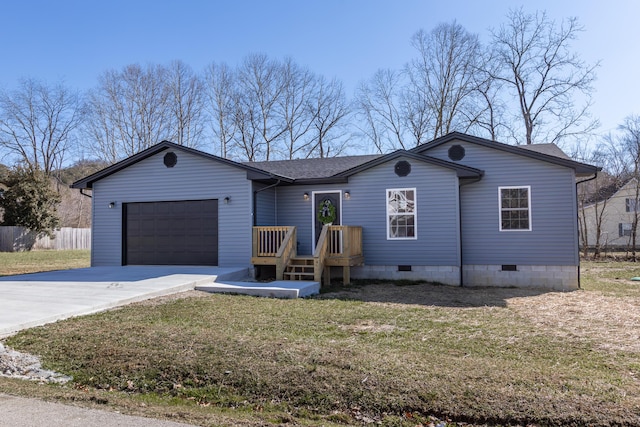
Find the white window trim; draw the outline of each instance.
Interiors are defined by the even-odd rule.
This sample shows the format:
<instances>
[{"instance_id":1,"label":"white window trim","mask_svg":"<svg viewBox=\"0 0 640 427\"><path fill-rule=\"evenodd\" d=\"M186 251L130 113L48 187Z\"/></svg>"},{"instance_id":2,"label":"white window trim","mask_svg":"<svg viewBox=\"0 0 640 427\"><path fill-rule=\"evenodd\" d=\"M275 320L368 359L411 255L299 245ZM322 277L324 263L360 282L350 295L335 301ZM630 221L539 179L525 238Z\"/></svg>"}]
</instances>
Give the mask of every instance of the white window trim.
<instances>
[{"instance_id":1,"label":"white window trim","mask_svg":"<svg viewBox=\"0 0 640 427\"><path fill-rule=\"evenodd\" d=\"M385 207L386 216L385 220L386 224L386 236L387 240L417 240L418 236L418 220L417 197L417 189L414 187L408 187L406 188L391 188L385 189ZM414 197L414 210L413 214L414 218L414 237L390 237L390 223L389 219L391 215L389 211L389 191L413 191Z\"/></svg>"},{"instance_id":2,"label":"white window trim","mask_svg":"<svg viewBox=\"0 0 640 427\"><path fill-rule=\"evenodd\" d=\"M521 185L523 186L502 186L498 187L498 213L499 231L504 232L521 232L532 231L532 221L533 213L532 215L531 194L531 186ZM502 229L502 212L501 193L503 189L522 189L527 188L528 202L529 224L529 229Z\"/></svg>"}]
</instances>

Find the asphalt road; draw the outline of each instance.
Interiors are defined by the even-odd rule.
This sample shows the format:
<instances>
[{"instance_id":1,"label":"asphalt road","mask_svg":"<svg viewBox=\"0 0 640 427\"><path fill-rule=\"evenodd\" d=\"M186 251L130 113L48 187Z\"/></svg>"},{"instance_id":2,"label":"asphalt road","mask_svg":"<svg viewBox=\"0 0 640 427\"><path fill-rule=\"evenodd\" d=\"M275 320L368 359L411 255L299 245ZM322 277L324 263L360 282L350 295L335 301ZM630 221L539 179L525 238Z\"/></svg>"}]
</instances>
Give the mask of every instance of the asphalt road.
<instances>
[{"instance_id":1,"label":"asphalt road","mask_svg":"<svg viewBox=\"0 0 640 427\"><path fill-rule=\"evenodd\" d=\"M0 394L0 427L7 427L186 427L191 425L142 417L125 415L117 413L72 406L26 398L17 397Z\"/></svg>"}]
</instances>

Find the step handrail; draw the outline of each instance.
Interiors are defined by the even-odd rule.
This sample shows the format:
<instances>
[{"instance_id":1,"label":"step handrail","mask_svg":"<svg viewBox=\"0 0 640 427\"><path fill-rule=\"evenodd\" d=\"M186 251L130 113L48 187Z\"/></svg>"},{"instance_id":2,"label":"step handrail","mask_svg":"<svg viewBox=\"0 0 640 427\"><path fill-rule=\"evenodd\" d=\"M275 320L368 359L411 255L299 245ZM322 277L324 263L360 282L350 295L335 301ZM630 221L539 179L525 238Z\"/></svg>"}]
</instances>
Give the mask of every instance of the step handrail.
<instances>
[{"instance_id":1,"label":"step handrail","mask_svg":"<svg viewBox=\"0 0 640 427\"><path fill-rule=\"evenodd\" d=\"M276 280L284 280L284 272L291 258L295 257L297 253L296 227L292 225L288 230L276 254Z\"/></svg>"},{"instance_id":2,"label":"step handrail","mask_svg":"<svg viewBox=\"0 0 640 427\"><path fill-rule=\"evenodd\" d=\"M328 242L327 236L329 228L329 225L324 225L321 232L313 255L314 261L314 281L321 282L326 257L327 257L329 247ZM327 280L327 277L324 278Z\"/></svg>"}]
</instances>

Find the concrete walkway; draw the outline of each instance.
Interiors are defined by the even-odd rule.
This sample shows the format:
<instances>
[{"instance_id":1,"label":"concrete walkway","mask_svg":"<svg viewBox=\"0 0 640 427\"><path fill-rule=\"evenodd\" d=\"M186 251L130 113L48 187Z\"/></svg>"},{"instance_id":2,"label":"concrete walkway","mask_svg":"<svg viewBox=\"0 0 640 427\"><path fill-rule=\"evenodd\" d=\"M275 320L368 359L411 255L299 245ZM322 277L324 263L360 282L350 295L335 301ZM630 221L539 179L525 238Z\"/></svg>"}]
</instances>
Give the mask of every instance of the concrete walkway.
<instances>
[{"instance_id":1,"label":"concrete walkway","mask_svg":"<svg viewBox=\"0 0 640 427\"><path fill-rule=\"evenodd\" d=\"M97 267L12 276L0 277L0 338L10 335L20 330L71 317L93 313L151 298L194 289L195 287L213 283L217 280L240 280L247 275L247 268L188 267L162 266L126 266L124 267Z\"/></svg>"},{"instance_id":2,"label":"concrete walkway","mask_svg":"<svg viewBox=\"0 0 640 427\"><path fill-rule=\"evenodd\" d=\"M229 293L279 298L298 298L319 293L320 287L319 282L297 281L281 281L265 283L241 281L249 276L247 268L194 267L188 266L124 266L120 267L97 267L0 277L0 339L20 330L42 325L71 317L89 314L143 300L193 289L214 293Z\"/></svg>"}]
</instances>

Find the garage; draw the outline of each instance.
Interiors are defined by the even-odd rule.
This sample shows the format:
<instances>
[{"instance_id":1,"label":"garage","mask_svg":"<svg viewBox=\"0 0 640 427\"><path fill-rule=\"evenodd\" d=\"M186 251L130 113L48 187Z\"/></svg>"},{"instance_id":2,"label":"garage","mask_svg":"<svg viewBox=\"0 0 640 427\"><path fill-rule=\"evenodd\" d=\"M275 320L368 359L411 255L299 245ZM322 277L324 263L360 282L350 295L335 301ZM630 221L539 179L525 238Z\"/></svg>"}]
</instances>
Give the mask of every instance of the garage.
<instances>
[{"instance_id":1,"label":"garage","mask_svg":"<svg viewBox=\"0 0 640 427\"><path fill-rule=\"evenodd\" d=\"M188 201L140 202L123 204L123 265L218 265L218 200L195 200Z\"/></svg>"}]
</instances>

